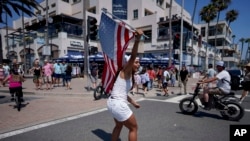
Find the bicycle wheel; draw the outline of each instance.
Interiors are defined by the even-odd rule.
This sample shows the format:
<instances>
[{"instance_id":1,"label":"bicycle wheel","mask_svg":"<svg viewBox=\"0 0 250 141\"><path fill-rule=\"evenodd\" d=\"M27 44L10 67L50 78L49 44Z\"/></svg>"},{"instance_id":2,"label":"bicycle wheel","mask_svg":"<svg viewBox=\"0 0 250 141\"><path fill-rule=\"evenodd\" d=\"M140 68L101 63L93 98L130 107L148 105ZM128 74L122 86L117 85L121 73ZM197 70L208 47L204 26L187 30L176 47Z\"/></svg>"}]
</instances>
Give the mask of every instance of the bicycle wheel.
<instances>
[{"instance_id":1,"label":"bicycle wheel","mask_svg":"<svg viewBox=\"0 0 250 141\"><path fill-rule=\"evenodd\" d=\"M103 94L103 90L102 86L97 86L95 90L94 91L94 96L95 100L97 100L101 99Z\"/></svg>"}]
</instances>

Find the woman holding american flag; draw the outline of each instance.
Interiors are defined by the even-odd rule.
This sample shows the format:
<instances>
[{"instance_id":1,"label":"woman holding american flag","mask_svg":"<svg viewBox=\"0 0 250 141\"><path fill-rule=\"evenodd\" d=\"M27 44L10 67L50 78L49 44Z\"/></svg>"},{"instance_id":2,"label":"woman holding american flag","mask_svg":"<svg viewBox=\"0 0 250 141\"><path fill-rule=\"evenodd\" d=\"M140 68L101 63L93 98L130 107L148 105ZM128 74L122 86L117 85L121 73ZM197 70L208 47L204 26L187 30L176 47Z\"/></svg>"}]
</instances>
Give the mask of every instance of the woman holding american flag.
<instances>
[{"instance_id":1,"label":"woman holding american flag","mask_svg":"<svg viewBox=\"0 0 250 141\"><path fill-rule=\"evenodd\" d=\"M143 31L141 30L136 30L135 35L135 39L131 55L127 62L119 73L116 79L112 89L111 94L107 102L107 105L108 109L114 118L115 124L115 126L112 133L112 141L117 141L118 139L123 126L127 127L129 130L129 141L136 141L137 139L137 132L138 128L137 123L135 116L132 111L127 104L127 102L131 103L135 108L140 108L140 105L135 101L128 95L129 91L133 88L134 80L134 75L138 70L140 65L139 63L139 59L135 56L137 56L138 48L141 36L143 35Z\"/></svg>"}]
</instances>

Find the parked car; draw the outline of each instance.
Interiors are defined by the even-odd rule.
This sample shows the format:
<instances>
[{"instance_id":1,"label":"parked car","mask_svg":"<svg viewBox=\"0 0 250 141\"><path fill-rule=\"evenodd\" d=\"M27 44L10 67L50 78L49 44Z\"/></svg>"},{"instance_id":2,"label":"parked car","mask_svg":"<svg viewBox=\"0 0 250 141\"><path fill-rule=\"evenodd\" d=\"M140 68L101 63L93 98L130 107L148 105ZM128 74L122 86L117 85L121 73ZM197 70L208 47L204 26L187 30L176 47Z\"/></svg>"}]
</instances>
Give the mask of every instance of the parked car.
<instances>
[{"instance_id":1,"label":"parked car","mask_svg":"<svg viewBox=\"0 0 250 141\"><path fill-rule=\"evenodd\" d=\"M231 77L231 89L234 90L240 90L242 87L242 82L244 78L244 75L242 70L238 69L231 69L226 71L230 72L229 73Z\"/></svg>"}]
</instances>

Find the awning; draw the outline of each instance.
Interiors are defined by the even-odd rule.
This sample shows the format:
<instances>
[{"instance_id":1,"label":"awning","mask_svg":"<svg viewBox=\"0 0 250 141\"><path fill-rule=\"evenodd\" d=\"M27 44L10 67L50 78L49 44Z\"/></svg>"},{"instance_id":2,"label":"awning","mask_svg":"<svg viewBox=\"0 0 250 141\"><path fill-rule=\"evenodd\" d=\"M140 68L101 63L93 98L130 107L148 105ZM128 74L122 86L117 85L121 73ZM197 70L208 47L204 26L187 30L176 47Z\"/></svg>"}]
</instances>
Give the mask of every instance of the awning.
<instances>
[{"instance_id":1,"label":"awning","mask_svg":"<svg viewBox=\"0 0 250 141\"><path fill-rule=\"evenodd\" d=\"M68 50L68 52L65 57L77 59L84 58L83 53L83 52L76 51L72 50Z\"/></svg>"}]
</instances>

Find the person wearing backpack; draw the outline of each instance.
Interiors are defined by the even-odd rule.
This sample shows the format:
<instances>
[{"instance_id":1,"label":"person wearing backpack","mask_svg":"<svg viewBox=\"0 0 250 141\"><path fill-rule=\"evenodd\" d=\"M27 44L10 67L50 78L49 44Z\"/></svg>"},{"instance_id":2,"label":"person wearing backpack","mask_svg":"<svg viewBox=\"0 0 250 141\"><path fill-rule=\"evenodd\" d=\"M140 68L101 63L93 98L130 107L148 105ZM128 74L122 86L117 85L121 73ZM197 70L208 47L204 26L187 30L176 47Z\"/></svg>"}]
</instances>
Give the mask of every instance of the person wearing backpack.
<instances>
[{"instance_id":1,"label":"person wearing backpack","mask_svg":"<svg viewBox=\"0 0 250 141\"><path fill-rule=\"evenodd\" d=\"M203 94L205 103L204 106L205 106L204 108L205 110L209 110L211 109L210 105L211 106L209 99L209 95L215 94L218 95L222 95L229 94L231 90L231 84L230 86L231 78L231 77L229 73L225 70L224 63L223 61L219 61L216 63L216 67L218 71L217 75L211 78L204 79L197 83L203 84L206 83L210 83L216 81L217 81L217 87L211 88L204 88Z\"/></svg>"},{"instance_id":2,"label":"person wearing backpack","mask_svg":"<svg viewBox=\"0 0 250 141\"><path fill-rule=\"evenodd\" d=\"M168 85L168 81L170 80L170 75L168 71L164 65L163 70L163 81L162 79L163 84L162 85L164 93L164 96L168 96L168 87L167 89Z\"/></svg>"}]
</instances>

